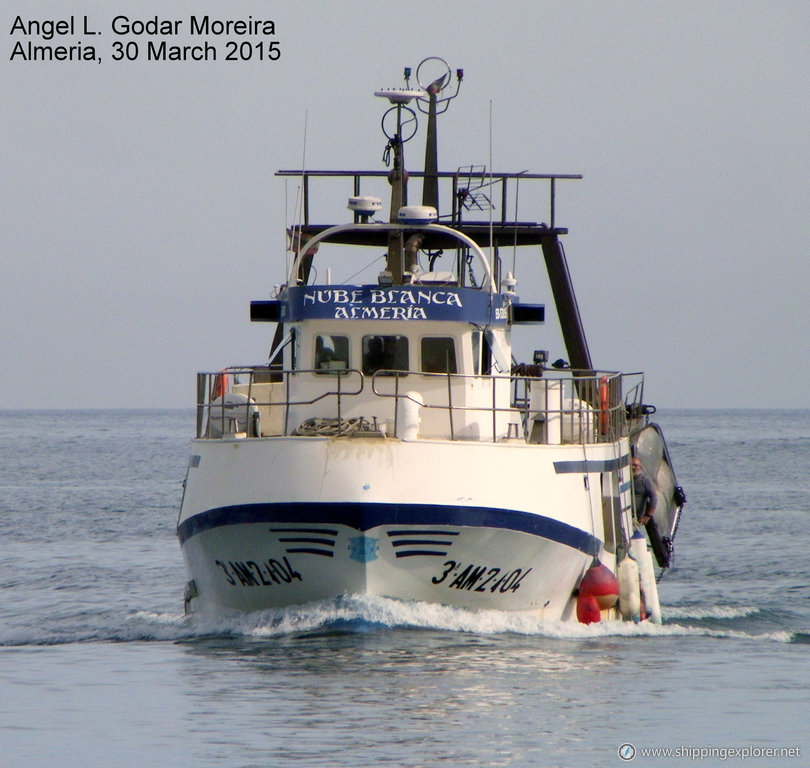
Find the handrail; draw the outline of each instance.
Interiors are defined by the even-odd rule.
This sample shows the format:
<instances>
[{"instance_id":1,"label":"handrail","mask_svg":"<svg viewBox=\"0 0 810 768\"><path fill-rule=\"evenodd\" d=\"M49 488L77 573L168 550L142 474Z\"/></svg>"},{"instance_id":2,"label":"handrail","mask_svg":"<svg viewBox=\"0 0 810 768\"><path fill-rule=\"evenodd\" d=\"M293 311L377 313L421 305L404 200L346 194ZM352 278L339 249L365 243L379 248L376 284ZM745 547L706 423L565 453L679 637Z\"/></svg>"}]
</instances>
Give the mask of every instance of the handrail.
<instances>
[{"instance_id":1,"label":"handrail","mask_svg":"<svg viewBox=\"0 0 810 768\"><path fill-rule=\"evenodd\" d=\"M380 398L406 399L416 402L425 410L447 410L449 415L451 439L455 439L452 418L454 413L489 413L492 419L492 442L498 442L497 416L504 413L513 414L517 411L520 415L524 426L524 438L528 440L527 422L534 416L547 421L553 417L577 420L579 431L593 432L597 439L589 442L609 442L628 434L627 407L620 397L622 380L629 376L643 376L639 373L623 374L616 372L598 372L594 375L578 375L551 377L539 377L520 375L486 376L463 374L430 373L414 371L379 370L372 375L371 392ZM427 378L446 378L449 382L447 403L419 402L408 393L399 394L398 379L406 374ZM492 382L491 405L457 405L452 402L452 382L466 380ZM532 410L528 393L521 397L515 392L508 407L498 407L497 386L508 386L516 390L521 384L526 390L532 383L545 384L546 408ZM562 397L558 409L548 406L548 385L567 384L571 390L567 397ZM377 376L388 378L397 374L397 384L393 393L380 391L377 385ZM598 424L588 427L585 422L590 417L598 418ZM590 405L593 401L601 403L599 408Z\"/></svg>"},{"instance_id":2,"label":"handrail","mask_svg":"<svg viewBox=\"0 0 810 768\"><path fill-rule=\"evenodd\" d=\"M373 403L387 398L395 401L388 426L390 436L399 436L399 402L406 399L416 402L425 413L446 411L450 440L465 439L464 428L476 423L483 428L491 420L490 442L521 437L526 442L609 442L628 435L646 412L642 402L643 380L640 373L597 372L587 376L573 370L559 373L544 370L542 376L518 374L491 376L382 369L369 376L356 369L325 370L319 369L278 370L260 366L198 374L197 436L201 438L277 436L293 435L303 424L291 423L291 416L336 424L338 434L343 434L342 426L352 420L361 422L360 432L384 433L384 428L359 417L367 399L370 414L379 414ZM470 384L478 382L477 402L459 402L462 391L471 392ZM278 416L275 428L263 420L274 412ZM403 393L401 381L409 380L408 390ZM445 380L446 387L430 385ZM346 420L347 410L354 418ZM628 391L621 397L626 382ZM312 385L321 385L316 393Z\"/></svg>"},{"instance_id":3,"label":"handrail","mask_svg":"<svg viewBox=\"0 0 810 768\"><path fill-rule=\"evenodd\" d=\"M275 176L292 176L303 179L303 196L302 207L304 212L303 226L309 225L309 177L336 178L353 178L353 195L360 195L360 181L364 178L388 177L389 170L298 170L286 169L276 171ZM556 180L582 180L582 174L510 172L493 172L487 171L485 175L489 183L499 182L503 183L501 225L507 225L506 212L508 207L506 189L508 180L544 180L549 181L550 225L553 230L555 226ZM436 171L429 174L432 178L452 180L452 211L451 223L456 226L460 221L460 212L456 210L459 180L467 176L460 169L455 171ZM408 176L412 178L423 178L427 174L423 171L409 171Z\"/></svg>"},{"instance_id":4,"label":"handrail","mask_svg":"<svg viewBox=\"0 0 810 768\"><path fill-rule=\"evenodd\" d=\"M344 369L332 371L309 369L299 369L295 371L288 371L265 368L247 367L230 367L224 371L198 373L197 434L198 438L211 437L212 426L219 426L220 434L226 434L226 419L234 419L239 421L240 411L244 409L244 422L248 422L251 408L283 406L285 410L283 434L289 434L289 411L291 407L313 405L330 397L337 397L337 418L341 420L341 396L357 396L363 392L365 385L365 378L361 371L354 369ZM324 391L312 398L293 400L290 395L291 376L310 373L325 378L336 377L337 389ZM248 391L243 402L229 404L225 400L215 396L215 381L224 374L234 377L248 376ZM257 374L266 376L281 377L285 387L286 395L281 402L263 401L252 397L256 384L255 379ZM346 391L342 389L341 382L356 373L360 386L354 391ZM212 420L211 410L217 408L218 416ZM205 416L207 412L209 417L206 425ZM226 417L226 411L230 411L231 415Z\"/></svg>"},{"instance_id":5,"label":"handrail","mask_svg":"<svg viewBox=\"0 0 810 768\"><path fill-rule=\"evenodd\" d=\"M343 233L355 231L360 232L372 231L377 232L402 233L407 232L441 233L447 235L475 254L485 272L485 279L481 285L494 294L496 290L492 268L487 257L480 247L470 238L462 232L441 224L414 225L392 224L379 223L371 224L359 223L361 224L342 224L331 227L320 232L308 241L305 248L301 248L292 261L288 276L289 285L295 285L302 268L305 259L310 258L309 254L323 242L329 242L330 238Z\"/></svg>"}]
</instances>

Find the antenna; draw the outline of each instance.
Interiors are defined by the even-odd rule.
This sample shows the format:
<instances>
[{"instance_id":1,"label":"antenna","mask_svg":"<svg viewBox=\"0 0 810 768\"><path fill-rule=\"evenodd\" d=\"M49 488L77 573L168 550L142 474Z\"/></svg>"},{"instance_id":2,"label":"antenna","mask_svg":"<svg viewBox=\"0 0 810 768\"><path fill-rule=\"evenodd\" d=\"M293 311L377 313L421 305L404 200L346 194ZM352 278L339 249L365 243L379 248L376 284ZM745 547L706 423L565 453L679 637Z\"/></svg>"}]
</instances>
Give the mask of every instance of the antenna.
<instances>
[{"instance_id":1,"label":"antenna","mask_svg":"<svg viewBox=\"0 0 810 768\"><path fill-rule=\"evenodd\" d=\"M449 102L458 95L464 74L463 69L456 69L456 87L454 93L449 93L441 98L437 98L449 85L452 78L451 69L445 60L439 57L427 57L417 66L416 78L419 85L422 89L418 97L418 109L426 114L430 114L430 105L432 101L437 107L436 114L441 114L449 108ZM431 77L426 68L433 67L433 62L439 62L440 70L446 70L437 77ZM411 69L406 67L406 83L410 75ZM420 76L420 70L426 70ZM439 110L438 105L442 105ZM422 106L426 103L427 107Z\"/></svg>"},{"instance_id":2,"label":"antenna","mask_svg":"<svg viewBox=\"0 0 810 768\"><path fill-rule=\"evenodd\" d=\"M407 173L404 166L403 145L415 135L417 124L416 114L409 105L414 101L418 109L428 115L428 128L426 144L422 209L431 209L431 217L438 216L438 174L436 116L448 109L449 103L458 93L463 76L463 69L456 70L456 86L454 92L441 96L451 81L451 71L446 61L438 57L428 57L419 64L416 71L416 79L421 90L412 89L410 83L412 70L409 66L404 69L405 88L378 90L375 95L388 100L393 105L382 117L382 131L389 140L383 156L384 162L389 165L393 151L393 166L388 178L392 188L389 222L396 222L400 209L408 206L407 193ZM391 232L389 236L387 263L387 276L396 284L400 284L405 276L403 261L403 244L400 235ZM386 119L390 115L396 115L396 127L386 129ZM429 77L428 71L436 63L440 64L438 77ZM402 131L409 131L405 137Z\"/></svg>"},{"instance_id":3,"label":"antenna","mask_svg":"<svg viewBox=\"0 0 810 768\"><path fill-rule=\"evenodd\" d=\"M391 161L391 155L393 150L393 165L388 177L391 188L389 222L396 222L399 209L407 205L407 174L405 170L403 144L415 136L418 121L415 112L407 105L414 99L420 97L420 92L407 89L386 89L375 92L376 96L387 99L392 105L384 114L381 121L382 132L389 139L382 158L387 166ZM404 274L402 241L397 233L391 232L388 239L387 260L386 268L381 275L393 284L402 284ZM386 119L393 114L397 122L393 128L386 128ZM408 136L403 136L403 127L409 130ZM406 85L410 71L406 69Z\"/></svg>"},{"instance_id":4,"label":"antenna","mask_svg":"<svg viewBox=\"0 0 810 768\"><path fill-rule=\"evenodd\" d=\"M490 190L492 187L493 179L492 175L493 161L492 151L493 141L493 126L492 113L493 103L490 98L489 105L489 164ZM493 240L494 242L493 221L493 206L489 207L489 219L490 261L491 267L494 271L495 265L495 258Z\"/></svg>"},{"instance_id":5,"label":"antenna","mask_svg":"<svg viewBox=\"0 0 810 768\"><path fill-rule=\"evenodd\" d=\"M416 71L416 79L423 91L418 98L417 105L420 111L428 115L422 204L439 210L437 133L436 122L437 115L445 112L449 107L449 102L458 95L463 75L463 69L456 69L456 86L454 92L441 96L452 80L451 69L445 60L439 57L428 57L419 64ZM406 84L410 76L410 69L406 69ZM440 66L437 73L435 66L436 62ZM429 70L433 70L433 75L429 76Z\"/></svg>"},{"instance_id":6,"label":"antenna","mask_svg":"<svg viewBox=\"0 0 810 768\"><path fill-rule=\"evenodd\" d=\"M306 195L306 155L307 141L308 119L308 110L305 110L303 137L301 173L301 181L296 208L296 213L298 220L297 224L293 222L293 231L290 239L291 249L296 254L300 252L302 227L304 220L307 206Z\"/></svg>"},{"instance_id":7,"label":"antenna","mask_svg":"<svg viewBox=\"0 0 810 768\"><path fill-rule=\"evenodd\" d=\"M390 162L393 151L393 166L388 178L392 188L392 194L389 220L393 222L400 207L407 204L407 175L405 171L403 145L415 135L417 128L416 114L408 105L411 101L419 96L421 92L405 89L387 89L374 92L376 96L387 99L392 105L383 115L381 122L381 128L388 141L382 158L387 166ZM389 116L395 117L395 124L391 128ZM403 129L408 131L407 137L403 135Z\"/></svg>"}]
</instances>

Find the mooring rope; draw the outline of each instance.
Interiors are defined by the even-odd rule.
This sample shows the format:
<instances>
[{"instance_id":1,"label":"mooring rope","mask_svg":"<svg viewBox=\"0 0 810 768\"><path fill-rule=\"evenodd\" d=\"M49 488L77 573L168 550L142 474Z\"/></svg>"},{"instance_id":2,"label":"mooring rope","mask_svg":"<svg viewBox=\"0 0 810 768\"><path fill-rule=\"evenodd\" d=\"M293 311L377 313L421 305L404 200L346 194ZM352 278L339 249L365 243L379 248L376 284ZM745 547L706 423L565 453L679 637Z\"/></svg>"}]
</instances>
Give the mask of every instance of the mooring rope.
<instances>
[{"instance_id":1,"label":"mooring rope","mask_svg":"<svg viewBox=\"0 0 810 768\"><path fill-rule=\"evenodd\" d=\"M300 436L343 436L357 432L370 430L369 422L362 416L349 419L329 418L312 418L305 421L294 430L293 435Z\"/></svg>"}]
</instances>

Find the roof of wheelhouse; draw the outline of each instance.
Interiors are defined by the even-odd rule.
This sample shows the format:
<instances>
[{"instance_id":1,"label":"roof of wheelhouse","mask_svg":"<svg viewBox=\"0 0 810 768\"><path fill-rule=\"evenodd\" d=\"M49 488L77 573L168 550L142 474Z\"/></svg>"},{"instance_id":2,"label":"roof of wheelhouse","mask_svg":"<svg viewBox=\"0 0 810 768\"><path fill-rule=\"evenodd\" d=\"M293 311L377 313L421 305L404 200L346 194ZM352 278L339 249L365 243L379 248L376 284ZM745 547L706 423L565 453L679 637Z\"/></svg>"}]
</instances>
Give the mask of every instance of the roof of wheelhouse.
<instances>
[{"instance_id":1,"label":"roof of wheelhouse","mask_svg":"<svg viewBox=\"0 0 810 768\"><path fill-rule=\"evenodd\" d=\"M412 178L434 177L451 180L450 201L451 213L439 217L438 222L465 234L481 247L492 245L497 247L539 245L568 232L567 228L555 227L555 203L556 181L582 179L581 174L538 174L522 172L486 173L484 178L489 186L501 185L500 206L501 215L490 221L464 220L462 200L467 191L463 183L467 178L462 171L426 173L409 171L408 176ZM517 184L523 181L547 181L549 185L549 222L514 221L506 219L507 201L511 186L515 185L513 194L517 194ZM310 197L310 180L316 178L352 178L354 194L358 194L363 178L388 177L388 171L336 170L278 170L275 175L302 178L302 196L303 222L299 229L304 237L312 237L334 225L310 223L309 207ZM365 229L361 231L341 233L329 238L331 242L375 246L387 245L387 232ZM430 233L423 247L429 249L447 248L457 245L452 237L441 233Z\"/></svg>"}]
</instances>

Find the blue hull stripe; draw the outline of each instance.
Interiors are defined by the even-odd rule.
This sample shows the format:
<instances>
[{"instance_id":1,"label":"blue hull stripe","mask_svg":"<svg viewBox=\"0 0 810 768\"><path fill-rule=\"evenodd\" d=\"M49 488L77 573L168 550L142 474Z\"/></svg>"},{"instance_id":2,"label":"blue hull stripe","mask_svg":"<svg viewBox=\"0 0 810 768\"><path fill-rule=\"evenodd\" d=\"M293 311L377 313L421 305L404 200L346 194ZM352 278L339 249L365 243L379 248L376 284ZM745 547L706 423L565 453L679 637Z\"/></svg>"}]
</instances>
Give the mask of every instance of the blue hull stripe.
<instances>
[{"instance_id":1,"label":"blue hull stripe","mask_svg":"<svg viewBox=\"0 0 810 768\"><path fill-rule=\"evenodd\" d=\"M197 534L219 527L232 525L292 523L311 525L344 525L362 532L384 525L453 526L510 530L538 536L566 545L592 556L597 555L601 546L600 540L587 532L562 522L546 517L519 511L482 507L418 504L300 502L296 503L270 503L237 505L212 509L193 516L177 526L177 534L181 544Z\"/></svg>"},{"instance_id":2,"label":"blue hull stripe","mask_svg":"<svg viewBox=\"0 0 810 768\"><path fill-rule=\"evenodd\" d=\"M581 474L616 471L629 464L630 458L628 454L617 459L601 460L565 461L554 461L555 474L561 474L575 473Z\"/></svg>"}]
</instances>

